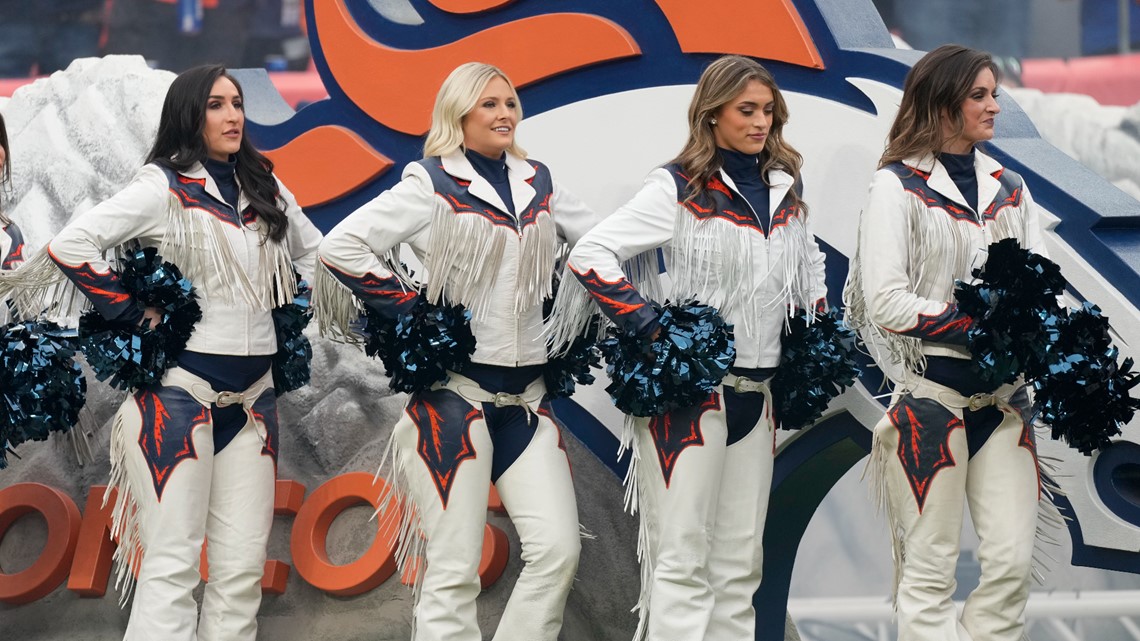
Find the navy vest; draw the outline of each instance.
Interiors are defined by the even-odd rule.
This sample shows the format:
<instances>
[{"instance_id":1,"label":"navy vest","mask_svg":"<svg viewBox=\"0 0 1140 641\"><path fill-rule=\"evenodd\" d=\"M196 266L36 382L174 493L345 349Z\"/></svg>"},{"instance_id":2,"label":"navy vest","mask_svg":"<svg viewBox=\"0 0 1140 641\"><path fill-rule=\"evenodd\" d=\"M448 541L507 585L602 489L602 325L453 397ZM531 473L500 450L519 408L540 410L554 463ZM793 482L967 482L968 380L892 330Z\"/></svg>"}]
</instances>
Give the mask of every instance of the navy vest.
<instances>
[{"instance_id":1,"label":"navy vest","mask_svg":"<svg viewBox=\"0 0 1140 641\"><path fill-rule=\"evenodd\" d=\"M679 164L673 163L664 167L672 176L675 182L679 201L694 216L700 220L720 218L738 226L750 228L763 235L764 231L746 199L729 188L720 178L718 174L713 174L706 183L704 193L684 203L688 187L689 177L682 170ZM799 208L793 198L793 192L799 196L802 191L802 184L798 179L779 204L771 218L770 233L799 214Z\"/></svg>"},{"instance_id":2,"label":"navy vest","mask_svg":"<svg viewBox=\"0 0 1140 641\"><path fill-rule=\"evenodd\" d=\"M548 168L541 163L531 160L526 160L535 170L534 176L526 181L537 192L530 203L515 203L518 214L518 224L510 214L500 211L496 206L470 194L470 181L462 180L449 174L444 170L439 157L431 157L417 161L428 173L432 181L433 190L447 201L456 214L478 214L493 224L521 232L526 226L535 223L540 212L549 211L553 190L553 182Z\"/></svg>"},{"instance_id":3,"label":"navy vest","mask_svg":"<svg viewBox=\"0 0 1140 641\"><path fill-rule=\"evenodd\" d=\"M904 190L915 195L931 209L940 209L956 220L965 221L976 225L980 224L972 212L927 185L930 174L916 169L900 162L896 162L883 167L899 178ZM1015 172L1002 168L992 174L1000 183L999 189L993 200L981 214L983 221L993 221L1003 209L1010 207L1019 208L1022 200L1022 177Z\"/></svg>"}]
</instances>

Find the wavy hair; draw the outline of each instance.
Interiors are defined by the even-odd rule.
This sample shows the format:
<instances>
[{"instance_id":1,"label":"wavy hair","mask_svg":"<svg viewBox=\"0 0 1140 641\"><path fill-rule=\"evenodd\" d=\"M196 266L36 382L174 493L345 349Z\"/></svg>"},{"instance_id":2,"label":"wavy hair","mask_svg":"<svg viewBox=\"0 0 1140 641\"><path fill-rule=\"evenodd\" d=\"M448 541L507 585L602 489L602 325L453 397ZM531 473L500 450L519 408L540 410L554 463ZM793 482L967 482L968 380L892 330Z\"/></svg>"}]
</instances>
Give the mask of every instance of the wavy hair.
<instances>
[{"instance_id":1,"label":"wavy hair","mask_svg":"<svg viewBox=\"0 0 1140 641\"><path fill-rule=\"evenodd\" d=\"M500 77L506 82L515 100L515 110L518 122L522 120L523 114L516 88L510 80L499 68L485 63L471 62L461 65L452 71L442 84L435 100L430 127L424 146L424 157L442 156L464 148L463 118L473 110L482 92L493 78ZM521 158L526 158L526 152L515 141L506 151Z\"/></svg>"},{"instance_id":2,"label":"wavy hair","mask_svg":"<svg viewBox=\"0 0 1140 641\"><path fill-rule=\"evenodd\" d=\"M689 136L682 150L672 162L678 164L689 178L685 203L705 193L708 180L721 168L723 162L718 151L712 121L723 107L740 95L751 81L757 81L769 88L773 96L773 120L764 146L761 173L765 180L769 170L778 168L790 174L795 181L799 182L802 157L783 137L783 129L789 118L787 105L771 73L760 64L752 59L736 55L726 55L712 62L701 75L688 111ZM806 214L806 206L794 189L789 192L796 205Z\"/></svg>"},{"instance_id":3,"label":"wavy hair","mask_svg":"<svg viewBox=\"0 0 1140 641\"><path fill-rule=\"evenodd\" d=\"M0 114L0 148L4 153L4 162L0 164L0 224L11 224L11 220L4 215L3 211L3 193L6 189L10 180L11 164L11 157L8 136L4 119L2 114Z\"/></svg>"},{"instance_id":4,"label":"wavy hair","mask_svg":"<svg viewBox=\"0 0 1140 641\"><path fill-rule=\"evenodd\" d=\"M1000 83L1000 70L988 53L959 45L949 44L938 47L921 58L911 69L906 76L900 105L888 135L886 148L879 162L879 168L908 158L939 154L946 139L942 129L943 116L948 117L954 129L951 139L961 134L964 129L961 107L981 70L989 69Z\"/></svg>"},{"instance_id":5,"label":"wavy hair","mask_svg":"<svg viewBox=\"0 0 1140 641\"><path fill-rule=\"evenodd\" d=\"M183 173L209 157L204 134L207 104L213 84L220 78L226 78L233 83L244 103L244 95L240 84L222 65L205 65L192 68L178 75L169 88L164 101L158 130L154 144L146 158L147 163L154 163ZM267 227L267 237L278 243L284 238L289 223L273 172L273 162L255 149L244 131L236 157L236 176L252 208Z\"/></svg>"}]
</instances>

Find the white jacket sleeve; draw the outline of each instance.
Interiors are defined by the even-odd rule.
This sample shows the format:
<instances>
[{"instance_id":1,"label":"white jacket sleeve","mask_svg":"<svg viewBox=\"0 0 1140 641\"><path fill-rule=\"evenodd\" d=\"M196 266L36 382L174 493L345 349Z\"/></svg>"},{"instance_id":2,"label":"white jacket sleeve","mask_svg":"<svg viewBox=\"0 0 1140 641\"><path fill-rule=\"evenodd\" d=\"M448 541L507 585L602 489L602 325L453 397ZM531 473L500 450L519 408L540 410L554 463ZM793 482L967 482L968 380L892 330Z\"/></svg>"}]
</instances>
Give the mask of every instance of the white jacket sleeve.
<instances>
[{"instance_id":1,"label":"white jacket sleeve","mask_svg":"<svg viewBox=\"0 0 1140 641\"><path fill-rule=\"evenodd\" d=\"M435 195L426 172L417 163L410 163L400 182L349 215L328 233L320 244L319 258L335 277L364 302L386 316L393 317L414 303L415 294L407 291L399 279L385 264L382 258L401 243L427 231L431 222Z\"/></svg>"},{"instance_id":2,"label":"white jacket sleeve","mask_svg":"<svg viewBox=\"0 0 1140 641\"><path fill-rule=\"evenodd\" d=\"M564 241L572 248L592 228L597 224L600 219L594 211L584 202L555 181L553 185L553 191L551 207L560 240Z\"/></svg>"},{"instance_id":3,"label":"white jacket sleeve","mask_svg":"<svg viewBox=\"0 0 1140 641\"><path fill-rule=\"evenodd\" d=\"M310 283L313 282L316 259L319 246L322 240L322 234L308 218L298 204L295 197L282 182L277 180L280 194L285 203L288 222L286 238L289 254L295 268L302 278Z\"/></svg>"},{"instance_id":4,"label":"white jacket sleeve","mask_svg":"<svg viewBox=\"0 0 1140 641\"><path fill-rule=\"evenodd\" d=\"M874 176L860 226L859 248L864 295L870 320L888 331L922 339L963 345L967 343L966 332L972 321L957 310L957 304L924 298L912 291L909 275L913 258L908 250L911 246L907 196L898 177L886 170L878 170Z\"/></svg>"},{"instance_id":5,"label":"white jacket sleeve","mask_svg":"<svg viewBox=\"0 0 1140 641\"><path fill-rule=\"evenodd\" d=\"M650 173L641 189L631 200L593 228L577 244L569 256L569 267L609 319L625 331L640 334L654 327L657 314L645 299L627 279L621 267L622 263L639 254L664 246L672 239L678 206L675 182L666 169L657 169Z\"/></svg>"}]
</instances>

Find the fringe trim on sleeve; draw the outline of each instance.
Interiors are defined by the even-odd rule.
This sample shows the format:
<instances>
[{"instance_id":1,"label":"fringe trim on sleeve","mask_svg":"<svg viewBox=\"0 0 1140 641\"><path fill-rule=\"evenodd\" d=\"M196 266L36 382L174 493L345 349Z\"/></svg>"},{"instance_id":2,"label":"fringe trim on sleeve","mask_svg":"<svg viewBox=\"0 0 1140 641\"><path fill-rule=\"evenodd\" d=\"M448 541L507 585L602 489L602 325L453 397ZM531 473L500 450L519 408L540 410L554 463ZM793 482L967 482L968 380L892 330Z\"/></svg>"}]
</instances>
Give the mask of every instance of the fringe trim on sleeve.
<instances>
[{"instance_id":1,"label":"fringe trim on sleeve","mask_svg":"<svg viewBox=\"0 0 1140 641\"><path fill-rule=\"evenodd\" d=\"M353 330L353 325L359 318L363 311L362 305L349 288L340 281L323 262L318 258L314 272L314 278L311 301L314 317L317 322L321 336L348 343L358 343L362 340L359 334Z\"/></svg>"},{"instance_id":2,"label":"fringe trim on sleeve","mask_svg":"<svg viewBox=\"0 0 1140 641\"><path fill-rule=\"evenodd\" d=\"M259 250L259 267L256 282L252 281L236 255L228 238L224 223L211 215L185 210L175 195L170 195L168 202L166 231L158 252L164 259L176 265L208 298L216 292L202 285L212 274L221 285L221 298L230 302L241 299L254 308L268 310L292 301L297 291L291 259L284 244L271 241L263 237ZM261 228L259 223L252 230Z\"/></svg>"},{"instance_id":3,"label":"fringe trim on sleeve","mask_svg":"<svg viewBox=\"0 0 1140 641\"><path fill-rule=\"evenodd\" d=\"M603 320L599 325L597 338L601 338L611 323L602 313L596 302L567 266L563 270L551 314L545 321L543 333L547 338L550 357L564 356L575 338L582 335L587 329L592 318L598 317ZM657 302L663 302L665 297L659 273L659 263L656 249L635 256L624 263L622 267L626 277L645 298Z\"/></svg>"},{"instance_id":4,"label":"fringe trim on sleeve","mask_svg":"<svg viewBox=\"0 0 1140 641\"><path fill-rule=\"evenodd\" d=\"M549 212L540 212L533 224L527 224L520 234L505 226L497 225L477 213L458 213L438 197L434 204L429 250L425 262L429 276L426 289L427 300L435 304L446 302L466 306L476 318L484 318L496 288L496 283L509 242L518 242L517 285L515 289L514 311L519 313L532 308L551 295L551 279L560 248L555 224Z\"/></svg>"},{"instance_id":5,"label":"fringe trim on sleeve","mask_svg":"<svg viewBox=\"0 0 1140 641\"><path fill-rule=\"evenodd\" d=\"M92 305L52 259L45 247L15 270L0 270L0 300L7 298L12 301L18 316L24 318L45 317L55 319L75 318Z\"/></svg>"}]
</instances>

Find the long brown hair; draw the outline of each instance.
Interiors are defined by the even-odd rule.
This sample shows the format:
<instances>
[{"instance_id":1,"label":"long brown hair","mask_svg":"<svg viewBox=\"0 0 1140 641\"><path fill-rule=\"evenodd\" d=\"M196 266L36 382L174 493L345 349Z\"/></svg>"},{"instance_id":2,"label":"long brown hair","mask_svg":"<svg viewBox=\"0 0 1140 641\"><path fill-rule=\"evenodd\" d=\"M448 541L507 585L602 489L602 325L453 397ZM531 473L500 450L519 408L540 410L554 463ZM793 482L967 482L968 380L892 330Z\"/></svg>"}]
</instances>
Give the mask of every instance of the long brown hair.
<instances>
[{"instance_id":1,"label":"long brown hair","mask_svg":"<svg viewBox=\"0 0 1140 641\"><path fill-rule=\"evenodd\" d=\"M879 168L907 158L938 154L945 140L942 127L942 116L948 116L957 136L965 129L960 109L980 72L988 68L994 75L995 81L1000 81L1000 70L988 53L958 45L949 44L938 47L921 58L906 75L900 106L889 133L886 148L879 162Z\"/></svg>"},{"instance_id":2,"label":"long brown hair","mask_svg":"<svg viewBox=\"0 0 1140 641\"><path fill-rule=\"evenodd\" d=\"M240 84L222 65L205 65L192 68L178 75L168 90L163 106L155 142L146 159L147 164L152 162L183 173L207 158L207 147L203 137L208 99L215 80L224 77L233 83L244 103L244 95ZM250 206L267 226L267 237L279 243L285 236L288 224L284 201L280 197L278 186L272 172L274 163L254 147L244 131L238 152L235 173L243 191L249 200Z\"/></svg>"},{"instance_id":3,"label":"long brown hair","mask_svg":"<svg viewBox=\"0 0 1140 641\"><path fill-rule=\"evenodd\" d=\"M689 137L682 150L672 162L677 163L688 178L686 202L704 193L707 182L722 167L722 160L718 151L712 122L720 108L729 103L744 91L749 82L758 81L770 89L773 96L773 119L764 148L764 162L760 172L766 181L768 169L779 168L788 173L798 182L803 157L783 139L783 128L789 117L787 105L771 73L754 60L739 55L728 55L715 60L702 73L688 111ZM789 193L802 212L806 213L806 207L793 188Z\"/></svg>"}]
</instances>

